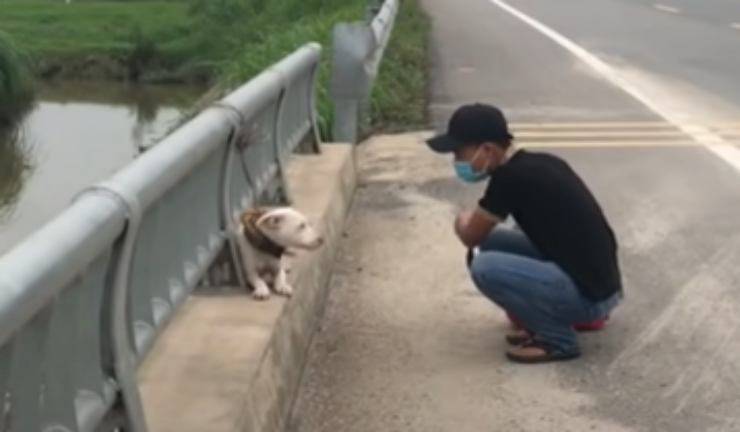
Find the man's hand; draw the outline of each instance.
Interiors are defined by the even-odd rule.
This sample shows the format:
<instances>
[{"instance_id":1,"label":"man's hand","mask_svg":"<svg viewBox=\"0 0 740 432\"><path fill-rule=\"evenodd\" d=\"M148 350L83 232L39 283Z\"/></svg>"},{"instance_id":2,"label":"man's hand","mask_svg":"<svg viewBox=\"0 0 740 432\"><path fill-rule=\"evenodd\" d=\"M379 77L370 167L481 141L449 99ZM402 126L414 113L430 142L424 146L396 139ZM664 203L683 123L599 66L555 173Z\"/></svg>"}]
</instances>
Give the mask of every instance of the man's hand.
<instances>
[{"instance_id":1,"label":"man's hand","mask_svg":"<svg viewBox=\"0 0 740 432\"><path fill-rule=\"evenodd\" d=\"M468 226L472 217L473 212L469 210L463 210L455 217L455 222L454 229L455 227L455 232L460 239L463 232L464 232L464 228Z\"/></svg>"},{"instance_id":2,"label":"man's hand","mask_svg":"<svg viewBox=\"0 0 740 432\"><path fill-rule=\"evenodd\" d=\"M461 211L456 217L454 226L456 235L467 248L472 248L481 244L499 221L497 217L481 209L476 209L472 211L468 210Z\"/></svg>"}]
</instances>

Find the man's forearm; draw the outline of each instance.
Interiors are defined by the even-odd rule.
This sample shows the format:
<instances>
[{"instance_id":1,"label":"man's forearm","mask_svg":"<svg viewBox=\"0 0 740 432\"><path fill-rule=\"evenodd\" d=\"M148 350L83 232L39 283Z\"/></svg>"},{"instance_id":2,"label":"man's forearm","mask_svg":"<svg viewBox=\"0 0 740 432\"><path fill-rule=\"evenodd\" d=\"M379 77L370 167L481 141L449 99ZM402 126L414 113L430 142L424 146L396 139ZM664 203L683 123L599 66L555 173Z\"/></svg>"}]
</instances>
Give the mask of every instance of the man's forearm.
<instances>
[{"instance_id":1,"label":"man's forearm","mask_svg":"<svg viewBox=\"0 0 740 432\"><path fill-rule=\"evenodd\" d=\"M454 227L456 235L467 248L471 248L477 246L482 243L494 227L499 220L479 210L476 211L463 211L456 218Z\"/></svg>"}]
</instances>

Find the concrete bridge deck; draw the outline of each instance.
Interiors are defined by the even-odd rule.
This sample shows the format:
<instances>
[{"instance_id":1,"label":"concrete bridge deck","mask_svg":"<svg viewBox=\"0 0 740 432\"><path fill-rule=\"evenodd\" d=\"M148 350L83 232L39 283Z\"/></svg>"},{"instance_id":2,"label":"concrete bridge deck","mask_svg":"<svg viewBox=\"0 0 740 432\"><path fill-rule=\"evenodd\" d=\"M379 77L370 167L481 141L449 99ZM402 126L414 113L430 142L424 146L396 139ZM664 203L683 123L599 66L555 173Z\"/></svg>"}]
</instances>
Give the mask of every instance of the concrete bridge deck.
<instances>
[{"instance_id":1,"label":"concrete bridge deck","mask_svg":"<svg viewBox=\"0 0 740 432\"><path fill-rule=\"evenodd\" d=\"M360 148L360 184L346 238L342 241L325 322L311 352L303 386L291 421L292 431L594 431L740 431L740 340L739 335L740 175L731 131L714 131L698 136L688 124L735 128L740 117L737 78L740 68L737 34L727 24L740 14L738 5L724 1L698 7L682 0L670 1L677 13L668 13L642 0L508 0L470 0L465 2L422 0L433 20L430 113L435 127L442 129L451 111L461 104L479 100L499 105L517 127L522 145L532 142L567 159L593 189L617 232L627 297L603 332L582 336L584 357L574 362L530 367L507 363L503 355L504 315L476 292L465 272L464 251L452 235L452 219L457 208L474 205L481 192L454 180L449 160L430 154L417 134L375 138Z\"/></svg>"},{"instance_id":2,"label":"concrete bridge deck","mask_svg":"<svg viewBox=\"0 0 740 432\"><path fill-rule=\"evenodd\" d=\"M627 297L603 332L581 335L584 357L573 362L533 366L515 365L505 359L507 320L501 311L479 294L470 281L464 265L464 251L452 232L452 218L458 208L474 203L479 193L452 178L449 160L430 153L420 141L424 134L377 137L361 147L359 187L345 237L340 244L326 315L316 336L289 430L293 432L456 431L510 430L519 431L692 431L703 430L732 431L740 428L737 378L740 374L737 312L740 299L735 288L740 276L740 237L729 228L737 221L726 214L740 203L736 191L737 173L700 147L549 149L568 159L600 197L620 239ZM656 180L653 165L664 166ZM712 172L711 179L703 178L697 172ZM704 193L710 182L714 193Z\"/></svg>"},{"instance_id":3,"label":"concrete bridge deck","mask_svg":"<svg viewBox=\"0 0 740 432\"><path fill-rule=\"evenodd\" d=\"M570 162L597 195L618 235L627 297L603 332L582 336L584 357L574 362L529 367L508 363L503 356L505 316L475 291L465 271L463 250L451 232L455 211L474 204L482 190L464 186L453 178L449 160L430 153L422 142L427 132L375 137L359 147L359 187L346 231L340 236L341 216L323 224L339 240L326 316L319 322L323 284L330 272L328 256L299 265L314 287L286 303L253 304L246 300L195 299L173 324L140 374L153 430L289 430L293 432L456 431L510 430L619 431L740 431L738 280L740 252L738 164L717 155L734 153L738 135L737 68L730 33L685 19L649 16L655 10L632 0L567 1L513 0L509 3L547 22L615 64L618 76L600 75L570 49L501 8L498 0L470 0L463 6L447 0L423 0L434 20L431 119L440 129L451 111L462 102L483 101L500 105L512 120L521 144L556 153ZM332 206L331 194L342 190L342 205L347 205L355 176L343 176L339 168L323 172L335 189L322 191L322 205L315 207L311 194L298 189L299 206L321 220ZM666 48L670 35L716 41L728 53L720 62L700 44L681 39L688 59ZM305 373L301 374L312 326L318 321L319 332L310 348ZM697 69L695 58L717 66L713 74ZM675 81L657 74L675 70ZM613 15L625 18L615 25ZM189 346L178 355L177 346Z\"/></svg>"}]
</instances>

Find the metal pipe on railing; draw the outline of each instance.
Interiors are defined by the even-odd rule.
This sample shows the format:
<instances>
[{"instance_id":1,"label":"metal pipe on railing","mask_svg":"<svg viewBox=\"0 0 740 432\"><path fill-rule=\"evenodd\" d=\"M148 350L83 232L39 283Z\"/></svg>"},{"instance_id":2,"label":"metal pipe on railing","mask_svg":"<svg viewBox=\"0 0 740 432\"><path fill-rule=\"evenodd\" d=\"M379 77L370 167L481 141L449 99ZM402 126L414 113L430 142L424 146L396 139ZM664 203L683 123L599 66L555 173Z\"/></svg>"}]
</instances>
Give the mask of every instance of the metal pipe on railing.
<instances>
[{"instance_id":1,"label":"metal pipe on railing","mask_svg":"<svg viewBox=\"0 0 740 432\"><path fill-rule=\"evenodd\" d=\"M308 43L301 48L278 63L269 68L268 71L273 71L278 72L281 76L283 85L286 86L288 85L312 70L319 62L322 50L321 46L317 43Z\"/></svg>"}]
</instances>

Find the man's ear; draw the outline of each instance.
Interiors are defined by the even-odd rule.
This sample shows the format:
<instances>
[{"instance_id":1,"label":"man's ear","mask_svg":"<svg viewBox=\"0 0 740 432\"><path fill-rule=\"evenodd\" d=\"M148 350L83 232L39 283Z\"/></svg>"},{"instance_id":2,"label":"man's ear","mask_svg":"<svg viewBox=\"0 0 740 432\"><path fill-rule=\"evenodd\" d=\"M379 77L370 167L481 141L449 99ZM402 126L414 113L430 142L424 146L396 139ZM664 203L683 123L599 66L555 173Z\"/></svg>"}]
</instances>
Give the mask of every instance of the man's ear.
<instances>
[{"instance_id":1,"label":"man's ear","mask_svg":"<svg viewBox=\"0 0 740 432\"><path fill-rule=\"evenodd\" d=\"M495 153L499 152L503 150L502 147L494 142L485 142L484 145L489 153Z\"/></svg>"},{"instance_id":2,"label":"man's ear","mask_svg":"<svg viewBox=\"0 0 740 432\"><path fill-rule=\"evenodd\" d=\"M267 229L272 230L276 230L283 224L284 218L282 215L268 215L262 219L260 224Z\"/></svg>"},{"instance_id":3,"label":"man's ear","mask_svg":"<svg viewBox=\"0 0 740 432\"><path fill-rule=\"evenodd\" d=\"M507 151L503 147L493 142L489 142L485 144L488 148L488 154L493 156L496 162L495 165L497 166L501 164Z\"/></svg>"}]
</instances>

